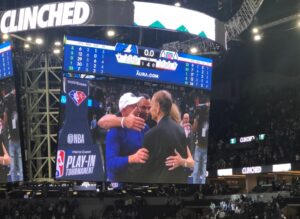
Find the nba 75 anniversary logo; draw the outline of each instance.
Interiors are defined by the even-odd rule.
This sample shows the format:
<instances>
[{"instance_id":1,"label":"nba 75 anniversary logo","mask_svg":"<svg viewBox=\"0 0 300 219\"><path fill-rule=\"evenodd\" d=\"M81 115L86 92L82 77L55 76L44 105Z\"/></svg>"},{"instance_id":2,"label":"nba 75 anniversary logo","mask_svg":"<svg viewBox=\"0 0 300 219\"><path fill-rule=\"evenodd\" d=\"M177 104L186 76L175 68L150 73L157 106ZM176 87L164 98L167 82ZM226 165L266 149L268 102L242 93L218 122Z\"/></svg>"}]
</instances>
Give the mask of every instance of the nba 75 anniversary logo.
<instances>
[{"instance_id":1,"label":"nba 75 anniversary logo","mask_svg":"<svg viewBox=\"0 0 300 219\"><path fill-rule=\"evenodd\" d=\"M74 103L78 106L85 100L87 96L86 95L83 91L79 91L71 90L69 93L70 98L72 99Z\"/></svg>"}]
</instances>

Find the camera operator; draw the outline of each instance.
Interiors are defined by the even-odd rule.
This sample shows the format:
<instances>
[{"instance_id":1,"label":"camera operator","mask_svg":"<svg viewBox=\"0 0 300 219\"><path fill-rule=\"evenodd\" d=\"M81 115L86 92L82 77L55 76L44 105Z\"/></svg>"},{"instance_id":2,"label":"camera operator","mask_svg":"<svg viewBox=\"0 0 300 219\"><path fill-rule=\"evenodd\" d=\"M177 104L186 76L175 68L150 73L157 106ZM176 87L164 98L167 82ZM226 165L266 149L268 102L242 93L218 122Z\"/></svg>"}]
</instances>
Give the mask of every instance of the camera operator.
<instances>
[{"instance_id":1,"label":"camera operator","mask_svg":"<svg viewBox=\"0 0 300 219\"><path fill-rule=\"evenodd\" d=\"M4 121L6 126L8 126L9 136L10 136L9 141L9 147L8 147L10 158L11 156L10 169L10 173L11 179L13 182L23 180L23 176L22 157L20 141L19 128L19 121L16 103L16 92L14 88L10 88L6 87L8 88L2 90L2 96L4 100L4 104L5 108L4 113Z\"/></svg>"},{"instance_id":2,"label":"camera operator","mask_svg":"<svg viewBox=\"0 0 300 219\"><path fill-rule=\"evenodd\" d=\"M193 156L194 154L194 160L193 181L194 185L196 183L204 184L206 179L206 175L207 153L208 140L209 118L210 101L205 101L204 103L196 105L196 115L197 115L194 120L193 127L194 138L193 138L195 142L195 146Z\"/></svg>"}]
</instances>

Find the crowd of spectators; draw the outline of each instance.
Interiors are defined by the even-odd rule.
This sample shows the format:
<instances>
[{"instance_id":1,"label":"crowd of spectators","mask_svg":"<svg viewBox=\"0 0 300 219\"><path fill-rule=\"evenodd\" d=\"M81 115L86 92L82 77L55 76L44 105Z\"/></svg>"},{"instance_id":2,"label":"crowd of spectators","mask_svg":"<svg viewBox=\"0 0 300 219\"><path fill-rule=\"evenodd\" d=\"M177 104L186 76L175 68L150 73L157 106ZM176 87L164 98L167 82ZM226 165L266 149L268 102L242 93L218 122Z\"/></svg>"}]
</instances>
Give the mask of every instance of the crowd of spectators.
<instances>
[{"instance_id":1,"label":"crowd of spectators","mask_svg":"<svg viewBox=\"0 0 300 219\"><path fill-rule=\"evenodd\" d=\"M41 218L57 219L61 218L80 219L152 219L200 219L223 218L270 218L274 219L285 218L282 209L286 206L284 200L279 197L273 198L272 202L266 202L257 201L245 196L241 195L239 199L216 200L207 202L204 206L196 202L188 202L178 199L174 200L168 199L165 204L153 205L149 205L145 199L133 197L115 200L113 204L108 205L101 211L97 211L97 205L90 206L90 211L81 212L79 204L76 200L61 200L49 203L43 199L23 200L8 200L0 205L0 212L1 218L8 219L23 219L32 218L36 219ZM195 208L195 204L200 206Z\"/></svg>"},{"instance_id":2,"label":"crowd of spectators","mask_svg":"<svg viewBox=\"0 0 300 219\"><path fill-rule=\"evenodd\" d=\"M210 207L215 218L274 218L272 219L286 218L281 209L286 205L283 201L280 196L273 198L272 201L266 203L261 201L253 200L252 198L241 195L239 199L235 199L223 200L220 202L218 207L216 207L215 203L211 203Z\"/></svg>"},{"instance_id":3,"label":"crowd of spectators","mask_svg":"<svg viewBox=\"0 0 300 219\"><path fill-rule=\"evenodd\" d=\"M211 182L202 186L202 191L203 195L222 195L233 194L237 194L243 191L245 189L243 188L238 186L234 187L230 186L227 182L223 181L220 181L216 182Z\"/></svg>"},{"instance_id":4,"label":"crowd of spectators","mask_svg":"<svg viewBox=\"0 0 300 219\"><path fill-rule=\"evenodd\" d=\"M300 161L300 149L299 145L300 139L300 112L297 110L300 106L300 92L299 88L293 87L287 87L285 90L268 87L254 94L244 94L240 99L235 102L215 101L212 104L210 130L211 135L209 139L209 160L208 164L210 169L215 169L231 167L238 167L273 164L278 163L295 162ZM260 134L265 134L266 138L261 141L257 139L249 144L239 144L239 138L253 135L257 136ZM230 144L230 138L237 138L237 145Z\"/></svg>"},{"instance_id":5,"label":"crowd of spectators","mask_svg":"<svg viewBox=\"0 0 300 219\"><path fill-rule=\"evenodd\" d=\"M158 219L162 218L167 219L179 219L188 218L192 219L205 218L270 218L274 219L281 218L285 218L286 211L284 209L288 203L299 203L297 197L284 198L278 192L288 189L295 196L299 196L300 186L300 178L294 177L289 188L286 184L282 184L274 182L271 186L271 190L260 190L256 187L252 192L275 192L272 201L267 201L260 197L260 195L252 196L239 195L229 196L222 196L225 194L233 194L233 192L226 183L219 183L217 182L202 186L201 192L194 189L192 193L187 191L191 186L169 185L163 185L155 189L151 192L153 197L161 197L159 204L150 204L148 198L152 196L144 196L136 190L131 192L129 188L123 188L125 191L122 196L115 196L115 201L111 202L106 201L106 193L98 193L94 192L88 204L81 200L81 196L71 197L72 196L48 199L47 197L32 197L12 199L7 197L0 202L0 212L1 218L8 219L47 218L51 219L66 218L79 219L83 218L96 219L100 218L105 219ZM211 200L207 195L222 195ZM82 211L85 207L80 205L88 205L89 211ZM83 199L90 196L82 195ZM147 192L150 188L143 189ZM101 202L101 207L96 204ZM92 199L98 200L95 203ZM207 197L204 200L203 195Z\"/></svg>"},{"instance_id":6,"label":"crowd of spectators","mask_svg":"<svg viewBox=\"0 0 300 219\"><path fill-rule=\"evenodd\" d=\"M20 199L16 200L7 200L0 202L0 212L1 218L6 219L48 219L56 219L60 218L73 219L78 219L83 218L83 216L79 209L79 205L76 199L71 200L63 200L63 199L51 202L47 202L46 199Z\"/></svg>"}]
</instances>

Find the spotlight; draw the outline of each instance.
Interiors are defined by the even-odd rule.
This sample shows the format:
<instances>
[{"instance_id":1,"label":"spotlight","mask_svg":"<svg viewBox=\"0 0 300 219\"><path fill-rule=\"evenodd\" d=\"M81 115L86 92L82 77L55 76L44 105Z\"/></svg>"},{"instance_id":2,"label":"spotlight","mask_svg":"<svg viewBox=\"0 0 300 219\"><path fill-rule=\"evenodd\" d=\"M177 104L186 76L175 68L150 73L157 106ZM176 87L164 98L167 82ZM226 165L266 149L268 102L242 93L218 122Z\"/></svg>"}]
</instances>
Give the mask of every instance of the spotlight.
<instances>
[{"instance_id":1,"label":"spotlight","mask_svg":"<svg viewBox=\"0 0 300 219\"><path fill-rule=\"evenodd\" d=\"M37 38L35 41L35 43L39 45L43 44L43 39L41 38Z\"/></svg>"},{"instance_id":2,"label":"spotlight","mask_svg":"<svg viewBox=\"0 0 300 219\"><path fill-rule=\"evenodd\" d=\"M7 34L3 34L2 37L3 40L8 40L9 39L9 35Z\"/></svg>"},{"instance_id":3,"label":"spotlight","mask_svg":"<svg viewBox=\"0 0 300 219\"><path fill-rule=\"evenodd\" d=\"M60 49L54 49L53 52L55 54L60 54Z\"/></svg>"},{"instance_id":4,"label":"spotlight","mask_svg":"<svg viewBox=\"0 0 300 219\"><path fill-rule=\"evenodd\" d=\"M260 41L262 38L262 36L258 34L256 35L254 35L254 41Z\"/></svg>"},{"instance_id":5,"label":"spotlight","mask_svg":"<svg viewBox=\"0 0 300 219\"><path fill-rule=\"evenodd\" d=\"M25 39L28 41L32 41L32 37L29 36Z\"/></svg>"},{"instance_id":6,"label":"spotlight","mask_svg":"<svg viewBox=\"0 0 300 219\"><path fill-rule=\"evenodd\" d=\"M27 43L25 43L24 46L25 49L29 49L30 47L31 46Z\"/></svg>"},{"instance_id":7,"label":"spotlight","mask_svg":"<svg viewBox=\"0 0 300 219\"><path fill-rule=\"evenodd\" d=\"M113 30L108 30L107 32L107 36L110 37L114 37L115 35L115 31Z\"/></svg>"},{"instance_id":8,"label":"spotlight","mask_svg":"<svg viewBox=\"0 0 300 219\"><path fill-rule=\"evenodd\" d=\"M192 47L191 49L190 47L190 52L194 54L198 52L198 49L196 47Z\"/></svg>"},{"instance_id":9,"label":"spotlight","mask_svg":"<svg viewBox=\"0 0 300 219\"><path fill-rule=\"evenodd\" d=\"M256 34L259 32L259 29L255 27L255 28L252 29L252 31L255 35Z\"/></svg>"},{"instance_id":10,"label":"spotlight","mask_svg":"<svg viewBox=\"0 0 300 219\"><path fill-rule=\"evenodd\" d=\"M177 7L181 7L181 3L180 2L176 2L174 5Z\"/></svg>"},{"instance_id":11,"label":"spotlight","mask_svg":"<svg viewBox=\"0 0 300 219\"><path fill-rule=\"evenodd\" d=\"M55 41L54 44L56 46L61 46L61 42L59 41Z\"/></svg>"}]
</instances>

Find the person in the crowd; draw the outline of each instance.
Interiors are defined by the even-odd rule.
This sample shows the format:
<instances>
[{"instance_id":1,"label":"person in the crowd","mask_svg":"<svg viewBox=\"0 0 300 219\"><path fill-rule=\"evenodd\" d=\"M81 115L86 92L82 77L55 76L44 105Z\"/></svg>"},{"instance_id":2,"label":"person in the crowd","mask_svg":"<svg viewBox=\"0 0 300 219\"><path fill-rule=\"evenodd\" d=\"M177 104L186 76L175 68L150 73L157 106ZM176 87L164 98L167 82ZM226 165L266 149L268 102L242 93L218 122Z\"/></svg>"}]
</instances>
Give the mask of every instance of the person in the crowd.
<instances>
[{"instance_id":1,"label":"person in the crowd","mask_svg":"<svg viewBox=\"0 0 300 219\"><path fill-rule=\"evenodd\" d=\"M141 169L140 171L143 177L141 180L145 182L156 183L187 183L187 176L183 167L179 167L170 172L165 164L166 158L172 155L175 155L175 150L185 158L187 158L187 153L186 148L187 144L185 134L183 128L172 119L170 115L173 103L172 96L168 91L160 90L154 94L151 100L151 106L150 111L152 119L156 121L157 125L148 131L145 135L143 143L143 147L149 151L149 158L145 164L141 165Z\"/></svg>"},{"instance_id":2,"label":"person in the crowd","mask_svg":"<svg viewBox=\"0 0 300 219\"><path fill-rule=\"evenodd\" d=\"M183 118L181 122L180 123L181 126L183 127L187 138L189 137L192 131L192 126L190 122L190 117L188 113L185 113L183 116Z\"/></svg>"},{"instance_id":3,"label":"person in the crowd","mask_svg":"<svg viewBox=\"0 0 300 219\"><path fill-rule=\"evenodd\" d=\"M107 134L106 139L106 159L107 177L109 181L122 182L130 182L136 180L136 171L133 164L141 163L145 163L148 158L148 151L146 148L142 148L142 142L145 134L149 128L145 123L143 130L139 131L131 128L125 127L125 119L131 116L131 118L138 117L138 104L145 97L138 97L131 93L125 93L120 97L119 102L119 109L121 113L120 127L116 127L110 128ZM116 115L115 119L118 120L119 119Z\"/></svg>"},{"instance_id":4,"label":"person in the crowd","mask_svg":"<svg viewBox=\"0 0 300 219\"><path fill-rule=\"evenodd\" d=\"M201 184L205 184L206 178L207 155L208 140L209 118L209 113L210 103L209 101L205 101L198 109L198 116L194 119L193 128L195 143L194 160L193 181L194 184L200 183Z\"/></svg>"}]
</instances>

